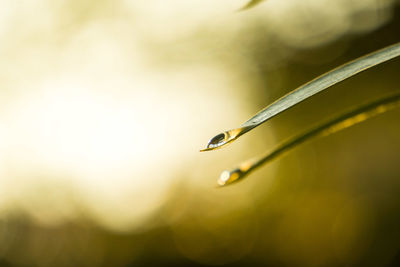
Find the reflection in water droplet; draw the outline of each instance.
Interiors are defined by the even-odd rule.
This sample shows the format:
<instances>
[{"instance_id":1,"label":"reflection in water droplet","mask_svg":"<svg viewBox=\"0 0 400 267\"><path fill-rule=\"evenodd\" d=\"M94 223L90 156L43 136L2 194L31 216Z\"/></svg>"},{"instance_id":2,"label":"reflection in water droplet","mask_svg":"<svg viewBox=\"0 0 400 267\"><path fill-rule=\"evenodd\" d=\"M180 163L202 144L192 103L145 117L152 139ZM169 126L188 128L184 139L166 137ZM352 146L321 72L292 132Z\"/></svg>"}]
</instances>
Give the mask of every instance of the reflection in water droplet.
<instances>
[{"instance_id":1,"label":"reflection in water droplet","mask_svg":"<svg viewBox=\"0 0 400 267\"><path fill-rule=\"evenodd\" d=\"M224 132L212 138L209 142L207 146L207 148L215 148L219 146L226 140L229 138L228 133L229 132Z\"/></svg>"},{"instance_id":2,"label":"reflection in water droplet","mask_svg":"<svg viewBox=\"0 0 400 267\"><path fill-rule=\"evenodd\" d=\"M243 134L250 130L251 129L255 127L251 126L245 126L247 127L243 127L231 130L221 133L210 139L210 140L207 145L207 148L200 150L201 151L207 151L216 149L221 147L233 141Z\"/></svg>"}]
</instances>

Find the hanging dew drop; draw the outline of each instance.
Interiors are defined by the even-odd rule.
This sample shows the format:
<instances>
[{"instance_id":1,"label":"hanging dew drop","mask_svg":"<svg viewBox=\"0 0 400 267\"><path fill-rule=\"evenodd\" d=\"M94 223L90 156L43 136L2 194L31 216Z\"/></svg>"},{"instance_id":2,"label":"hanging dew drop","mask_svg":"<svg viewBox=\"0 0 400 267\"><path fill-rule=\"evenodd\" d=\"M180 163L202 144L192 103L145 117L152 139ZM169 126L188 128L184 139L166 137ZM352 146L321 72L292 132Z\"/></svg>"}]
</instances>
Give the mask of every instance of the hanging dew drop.
<instances>
[{"instance_id":1,"label":"hanging dew drop","mask_svg":"<svg viewBox=\"0 0 400 267\"><path fill-rule=\"evenodd\" d=\"M201 152L206 151L217 149L233 141L246 132L253 128L253 126L245 126L247 127L242 127L224 132L217 135L210 139L205 149L200 150Z\"/></svg>"}]
</instances>

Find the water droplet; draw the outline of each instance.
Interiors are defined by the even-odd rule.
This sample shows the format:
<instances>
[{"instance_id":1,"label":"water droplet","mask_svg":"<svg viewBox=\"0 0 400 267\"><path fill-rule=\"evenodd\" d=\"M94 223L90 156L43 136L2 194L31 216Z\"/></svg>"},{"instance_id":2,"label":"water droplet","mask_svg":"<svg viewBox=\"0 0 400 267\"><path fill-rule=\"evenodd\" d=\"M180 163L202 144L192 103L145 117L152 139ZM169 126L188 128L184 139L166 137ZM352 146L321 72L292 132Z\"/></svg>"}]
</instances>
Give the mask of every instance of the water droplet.
<instances>
[{"instance_id":1,"label":"water droplet","mask_svg":"<svg viewBox=\"0 0 400 267\"><path fill-rule=\"evenodd\" d=\"M243 172L238 168L231 171L226 170L222 172L217 182L219 186L224 186L228 184L232 183L237 180L243 176Z\"/></svg>"},{"instance_id":2,"label":"water droplet","mask_svg":"<svg viewBox=\"0 0 400 267\"><path fill-rule=\"evenodd\" d=\"M234 169L230 171L226 170L222 172L217 182L219 186L224 186L230 184L239 180L246 176L249 172L257 166L258 162L258 160L254 159L250 159L250 160L243 162L239 167Z\"/></svg>"},{"instance_id":3,"label":"water droplet","mask_svg":"<svg viewBox=\"0 0 400 267\"><path fill-rule=\"evenodd\" d=\"M210 139L208 143L206 148L200 151L207 151L216 149L221 147L233 141L246 132L252 128L254 128L250 126L246 126L248 127L243 127L231 130L221 133Z\"/></svg>"},{"instance_id":4,"label":"water droplet","mask_svg":"<svg viewBox=\"0 0 400 267\"><path fill-rule=\"evenodd\" d=\"M208 144L207 147L208 148L215 148L219 146L223 145L224 141L225 143L227 139L228 141L229 135L228 137L228 132L224 132L224 133L219 134L211 139Z\"/></svg>"}]
</instances>

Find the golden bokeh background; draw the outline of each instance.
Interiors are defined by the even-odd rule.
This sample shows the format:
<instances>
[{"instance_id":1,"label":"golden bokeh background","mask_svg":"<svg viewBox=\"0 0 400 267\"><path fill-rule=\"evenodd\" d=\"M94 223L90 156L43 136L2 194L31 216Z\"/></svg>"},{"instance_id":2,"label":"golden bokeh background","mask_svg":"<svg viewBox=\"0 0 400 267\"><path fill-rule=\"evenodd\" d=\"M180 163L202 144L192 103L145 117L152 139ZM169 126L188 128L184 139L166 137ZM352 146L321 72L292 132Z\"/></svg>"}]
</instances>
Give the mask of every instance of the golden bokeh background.
<instances>
[{"instance_id":1,"label":"golden bokeh background","mask_svg":"<svg viewBox=\"0 0 400 267\"><path fill-rule=\"evenodd\" d=\"M331 136L311 141L256 172L240 183L224 188L217 188L216 181L221 171L272 148L279 142L324 119L351 107L399 90L400 61L396 59L356 76L297 106L242 137L235 143L215 152L199 153L209 138L222 131L236 127L269 103L302 84L342 63L400 41L400 1L393 0L268 0L246 11L236 12L247 3L243 0L159 0L137 1L20 0L16 1L1 1L0 16L0 266L385 266L396 266L400 261L400 165L400 110L394 110Z\"/></svg>"}]
</instances>

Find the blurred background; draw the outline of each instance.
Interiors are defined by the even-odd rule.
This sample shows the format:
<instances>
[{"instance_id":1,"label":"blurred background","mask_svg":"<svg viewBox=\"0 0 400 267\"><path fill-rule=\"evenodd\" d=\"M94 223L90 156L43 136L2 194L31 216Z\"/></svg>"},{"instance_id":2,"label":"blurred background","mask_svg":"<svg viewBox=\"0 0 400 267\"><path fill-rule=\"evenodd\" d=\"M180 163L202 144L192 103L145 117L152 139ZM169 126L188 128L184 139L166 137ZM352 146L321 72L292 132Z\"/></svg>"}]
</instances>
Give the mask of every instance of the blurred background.
<instances>
[{"instance_id":1,"label":"blurred background","mask_svg":"<svg viewBox=\"0 0 400 267\"><path fill-rule=\"evenodd\" d=\"M221 131L237 127L266 105L305 82L347 61L400 41L400 1L393 0L267 0L249 10L236 12L246 4L246 0L149 0L145 1L77 0L2 0L0 11L0 266L388 266L400 264L400 110L394 110L331 136L311 141L257 171L240 183L224 188L216 188L216 181L221 171L273 148L281 141L323 120L352 107L400 90L400 60L396 59L358 75L291 109L221 150L199 154L209 139Z\"/></svg>"}]
</instances>

